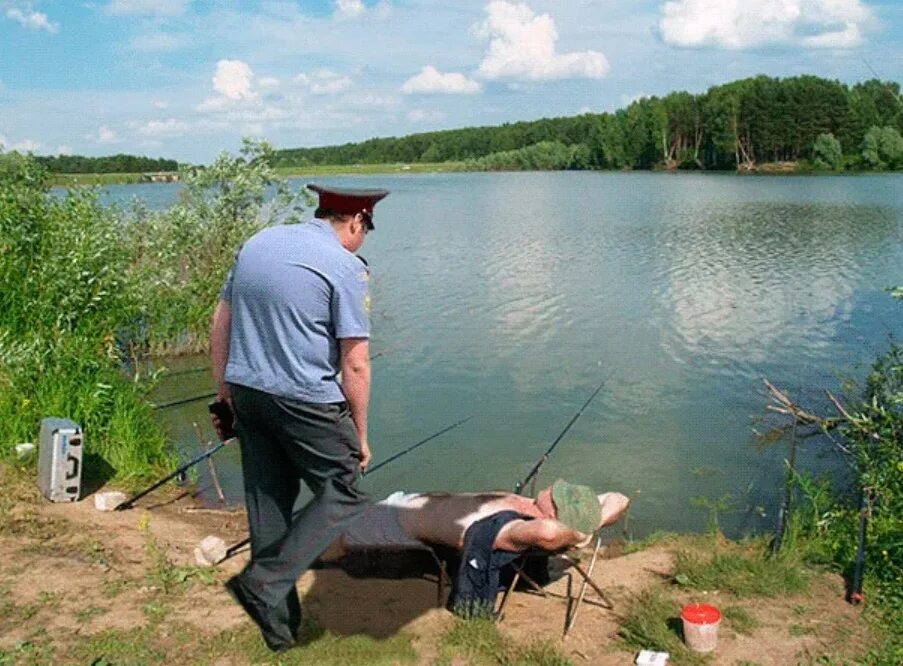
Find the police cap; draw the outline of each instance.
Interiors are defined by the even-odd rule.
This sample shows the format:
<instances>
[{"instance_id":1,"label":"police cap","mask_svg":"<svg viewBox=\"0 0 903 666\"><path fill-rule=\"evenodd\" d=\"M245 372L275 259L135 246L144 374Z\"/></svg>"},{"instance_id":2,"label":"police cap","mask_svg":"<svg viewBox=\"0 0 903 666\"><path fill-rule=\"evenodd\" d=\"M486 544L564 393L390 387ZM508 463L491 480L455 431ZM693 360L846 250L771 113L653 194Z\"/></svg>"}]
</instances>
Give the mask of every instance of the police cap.
<instances>
[{"instance_id":1,"label":"police cap","mask_svg":"<svg viewBox=\"0 0 903 666\"><path fill-rule=\"evenodd\" d=\"M352 215L362 213L369 228L374 228L372 217L375 204L389 194L388 190L376 189L342 189L322 186L312 183L307 185L308 189L319 194L319 206L315 214L318 217L326 213L332 213Z\"/></svg>"}]
</instances>

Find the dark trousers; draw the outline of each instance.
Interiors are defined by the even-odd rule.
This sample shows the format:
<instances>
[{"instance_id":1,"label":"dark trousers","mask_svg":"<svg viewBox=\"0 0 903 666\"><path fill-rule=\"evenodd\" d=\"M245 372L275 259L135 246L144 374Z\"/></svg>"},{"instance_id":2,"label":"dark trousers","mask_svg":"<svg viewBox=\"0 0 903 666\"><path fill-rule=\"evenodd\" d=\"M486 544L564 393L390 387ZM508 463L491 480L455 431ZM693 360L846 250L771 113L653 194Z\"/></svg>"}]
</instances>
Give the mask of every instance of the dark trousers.
<instances>
[{"instance_id":1,"label":"dark trousers","mask_svg":"<svg viewBox=\"0 0 903 666\"><path fill-rule=\"evenodd\" d=\"M331 543L367 508L367 496L358 489L360 443L346 404L316 404L283 398L234 384L232 393L241 448L244 486L251 542L251 560L241 575L242 581L263 603L276 607L288 601L290 606L297 603L295 585L298 578ZM298 513L292 513L299 493L302 480L315 495Z\"/></svg>"}]
</instances>

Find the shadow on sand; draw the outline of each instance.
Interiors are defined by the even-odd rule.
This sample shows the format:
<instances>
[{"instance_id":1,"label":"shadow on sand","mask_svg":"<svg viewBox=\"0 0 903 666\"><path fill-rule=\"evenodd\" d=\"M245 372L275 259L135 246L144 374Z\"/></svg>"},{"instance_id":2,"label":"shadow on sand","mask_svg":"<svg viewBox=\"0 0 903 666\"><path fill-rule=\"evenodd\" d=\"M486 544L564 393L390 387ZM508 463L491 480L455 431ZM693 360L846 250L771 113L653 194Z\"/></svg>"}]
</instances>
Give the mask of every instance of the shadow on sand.
<instances>
[{"instance_id":1,"label":"shadow on sand","mask_svg":"<svg viewBox=\"0 0 903 666\"><path fill-rule=\"evenodd\" d=\"M447 600L448 586L441 587L438 583L439 567L436 559L429 552L412 550L399 552L364 552L351 554L336 563L318 565L314 572L314 581L308 589L301 591L304 610L324 629L342 635L364 634L377 639L384 639L396 634L412 621L445 604ZM451 561L447 566L455 566Z\"/></svg>"}]
</instances>

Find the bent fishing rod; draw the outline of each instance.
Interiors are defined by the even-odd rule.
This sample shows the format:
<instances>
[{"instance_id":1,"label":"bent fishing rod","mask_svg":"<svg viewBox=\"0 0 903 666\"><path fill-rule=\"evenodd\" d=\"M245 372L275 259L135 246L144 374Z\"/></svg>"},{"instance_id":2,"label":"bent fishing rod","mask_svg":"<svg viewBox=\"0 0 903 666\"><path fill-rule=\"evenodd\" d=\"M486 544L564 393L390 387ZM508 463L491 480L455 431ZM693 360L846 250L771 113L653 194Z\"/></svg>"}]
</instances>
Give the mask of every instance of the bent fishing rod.
<instances>
[{"instance_id":1,"label":"bent fishing rod","mask_svg":"<svg viewBox=\"0 0 903 666\"><path fill-rule=\"evenodd\" d=\"M551 454L565 435L600 391L608 380L610 376L604 379L574 416L535 464L525 479L515 485L514 492L520 494L527 484L536 477L542 467L548 460Z\"/></svg>"},{"instance_id":2,"label":"bent fishing rod","mask_svg":"<svg viewBox=\"0 0 903 666\"><path fill-rule=\"evenodd\" d=\"M406 449L391 456L385 460L366 470L361 475L366 476L374 472L383 467L432 440L472 419L471 415L419 441ZM226 552L226 559L230 558L237 552L250 543L250 538L247 538L229 547Z\"/></svg>"}]
</instances>

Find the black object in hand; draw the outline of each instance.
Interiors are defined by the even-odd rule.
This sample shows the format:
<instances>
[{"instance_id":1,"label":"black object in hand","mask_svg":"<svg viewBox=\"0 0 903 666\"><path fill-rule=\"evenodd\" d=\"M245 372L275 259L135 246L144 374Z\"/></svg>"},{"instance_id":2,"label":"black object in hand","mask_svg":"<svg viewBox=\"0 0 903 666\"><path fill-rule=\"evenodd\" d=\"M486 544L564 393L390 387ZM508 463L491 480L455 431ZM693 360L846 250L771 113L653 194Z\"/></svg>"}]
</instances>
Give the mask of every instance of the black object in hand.
<instances>
[{"instance_id":1,"label":"black object in hand","mask_svg":"<svg viewBox=\"0 0 903 666\"><path fill-rule=\"evenodd\" d=\"M223 441L236 437L237 435L234 429L234 415L228 403L220 400L216 400L208 403L208 409L211 414L216 416L219 420Z\"/></svg>"}]
</instances>

